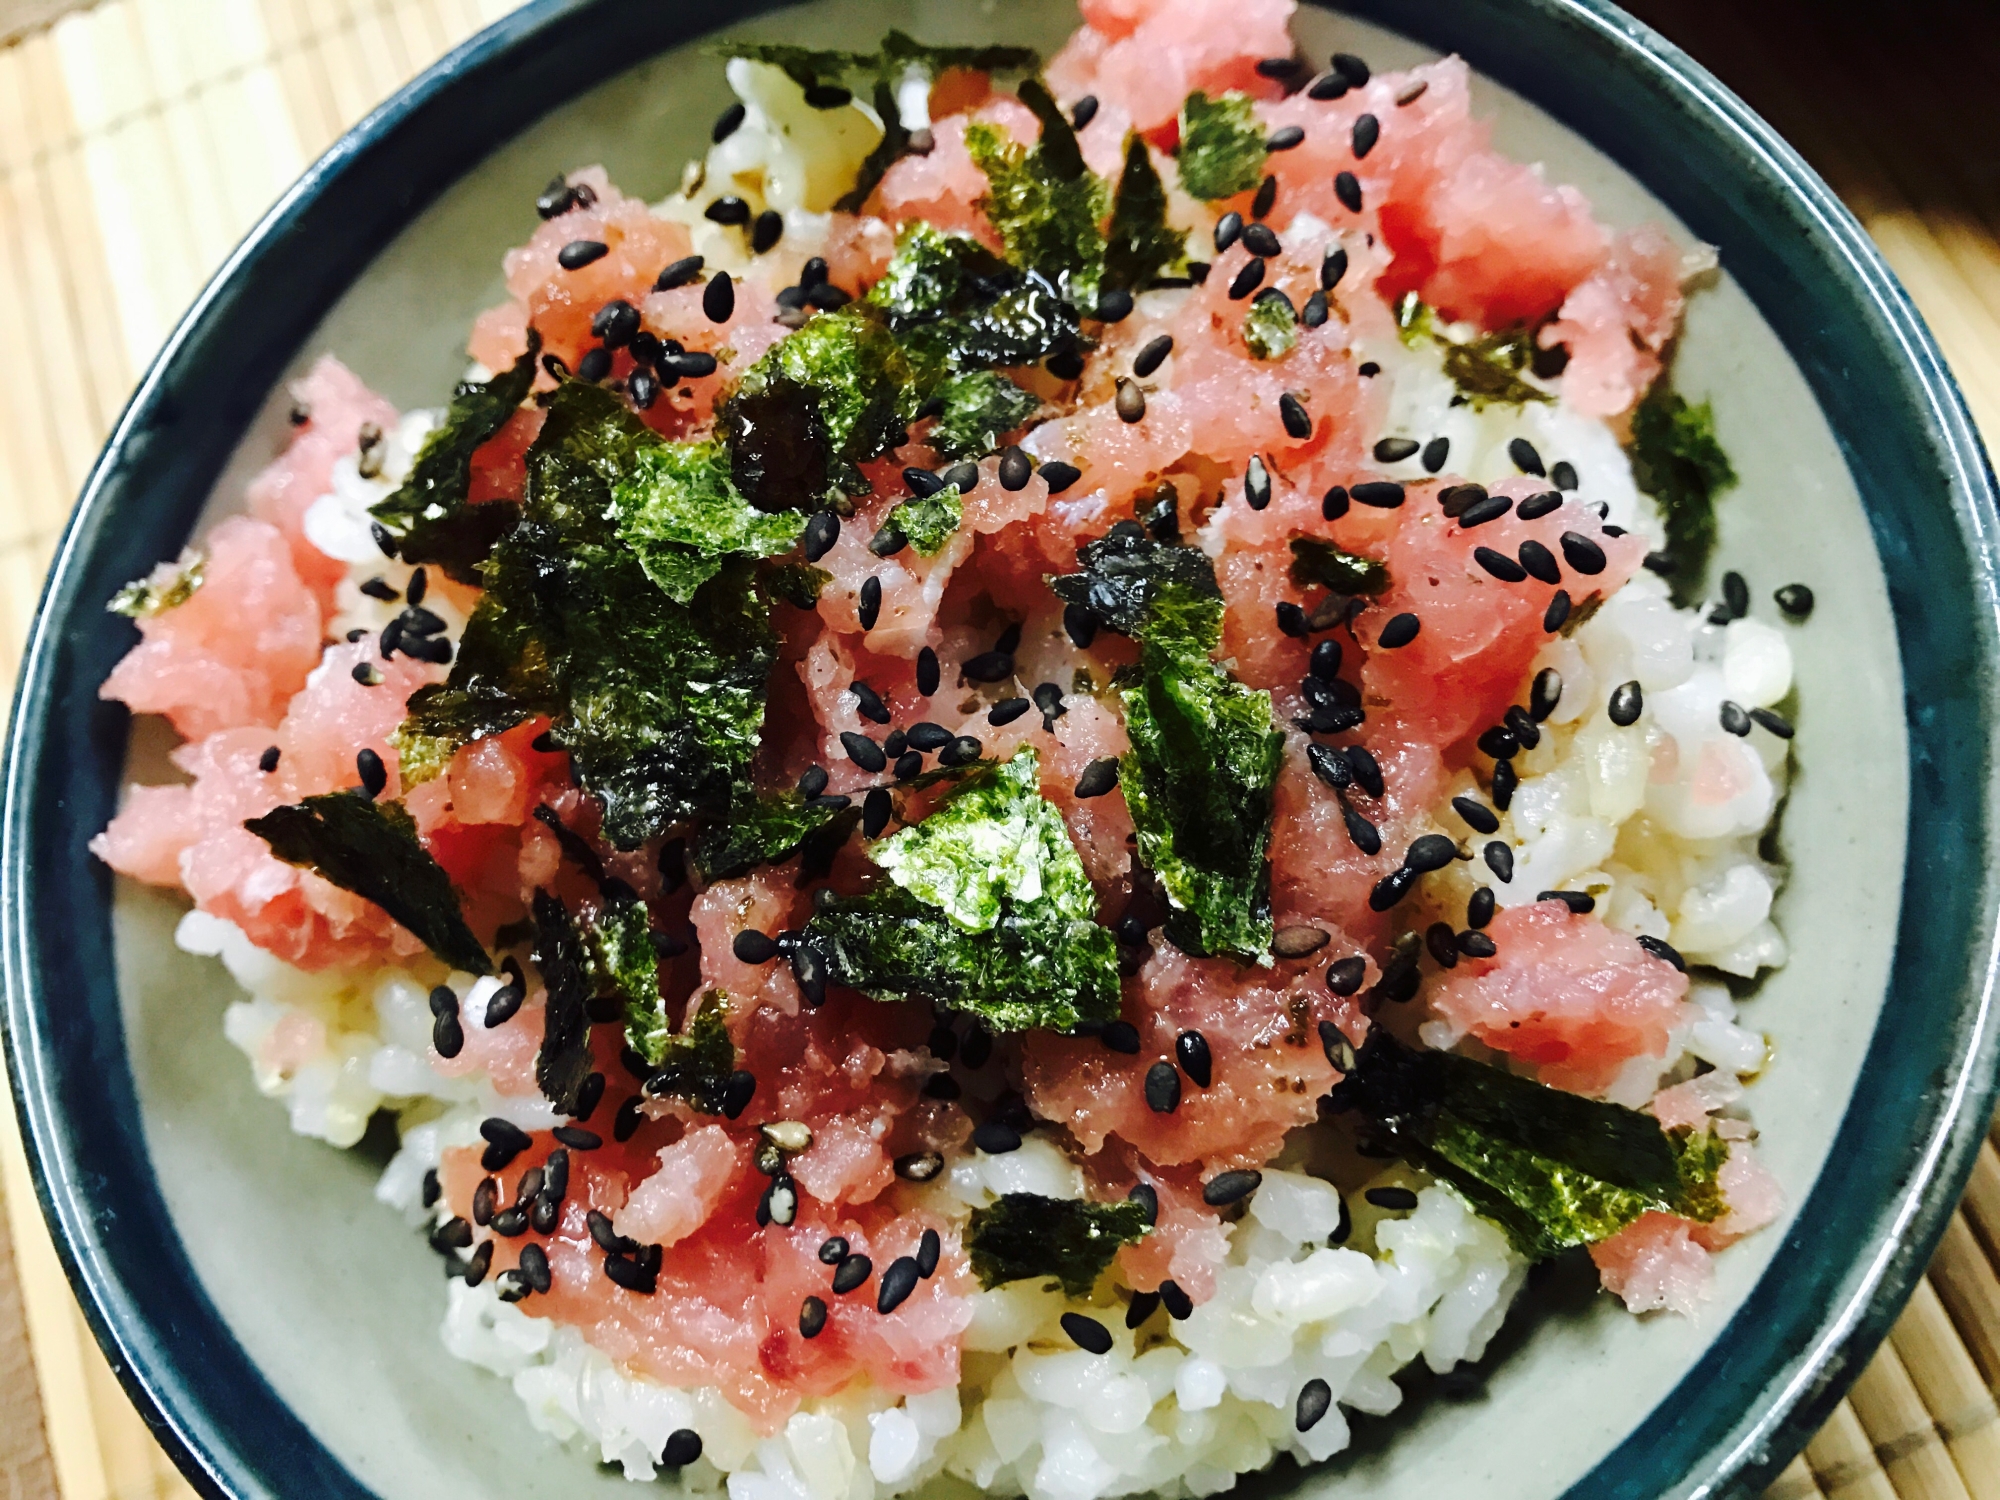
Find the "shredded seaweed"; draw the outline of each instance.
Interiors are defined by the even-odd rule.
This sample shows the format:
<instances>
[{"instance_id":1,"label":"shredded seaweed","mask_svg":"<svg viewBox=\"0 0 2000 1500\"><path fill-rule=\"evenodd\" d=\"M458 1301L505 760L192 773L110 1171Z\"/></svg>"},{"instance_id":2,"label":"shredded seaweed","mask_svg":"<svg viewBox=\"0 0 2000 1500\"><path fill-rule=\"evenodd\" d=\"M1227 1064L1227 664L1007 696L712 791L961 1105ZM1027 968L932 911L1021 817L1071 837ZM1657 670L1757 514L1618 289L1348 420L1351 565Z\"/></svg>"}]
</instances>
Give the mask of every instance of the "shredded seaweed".
<instances>
[{"instance_id":1,"label":"shredded seaweed","mask_svg":"<svg viewBox=\"0 0 2000 1500\"><path fill-rule=\"evenodd\" d=\"M946 234L918 221L904 227L897 251L882 279L870 290L867 301L883 313L910 361L919 408L948 393L951 376L958 372L995 370L1032 363L1059 349L1079 347L1079 314L1052 280L1034 268L1017 268L969 236Z\"/></svg>"},{"instance_id":2,"label":"shredded seaweed","mask_svg":"<svg viewBox=\"0 0 2000 1500\"><path fill-rule=\"evenodd\" d=\"M1245 314L1243 328L1245 340L1254 358L1265 361L1280 358L1297 346L1299 323L1297 312L1290 300L1279 291L1257 297Z\"/></svg>"},{"instance_id":3,"label":"shredded seaweed","mask_svg":"<svg viewBox=\"0 0 2000 1500\"><path fill-rule=\"evenodd\" d=\"M1135 290L1185 262L1185 237L1167 224L1167 193L1144 140L1133 132L1126 137L1124 162L1116 188L1106 240L1102 284L1110 289Z\"/></svg>"},{"instance_id":4,"label":"shredded seaweed","mask_svg":"<svg viewBox=\"0 0 2000 1500\"><path fill-rule=\"evenodd\" d=\"M585 1081L592 1070L588 1005L592 992L586 950L572 918L560 898L538 888L530 905L535 926L534 960L545 987L544 1033L535 1064L536 1081L543 1094L565 1115L577 1114Z\"/></svg>"},{"instance_id":5,"label":"shredded seaweed","mask_svg":"<svg viewBox=\"0 0 2000 1500\"><path fill-rule=\"evenodd\" d=\"M1255 959L1267 952L1271 934L1268 847L1275 781L1282 761L1283 735L1273 726L1269 693L1244 687L1209 658L1220 641L1223 605L1210 559L1198 549L1162 543L1128 520L1078 551L1082 571L1049 580L1058 597L1087 611L1101 624L1141 641L1138 679L1120 689L1131 747L1121 762L1120 784L1137 832L1139 858L1159 876L1170 900L1167 935L1185 951Z\"/></svg>"},{"instance_id":6,"label":"shredded seaweed","mask_svg":"<svg viewBox=\"0 0 2000 1500\"><path fill-rule=\"evenodd\" d=\"M1407 1159L1451 1183L1482 1213L1502 1225L1519 1251L1534 1260L1607 1238L1649 1211L1663 1211L1706 1222L1725 1211L1715 1177L1727 1155L1727 1144L1703 1133L1665 1132L1651 1116L1554 1089L1455 1054L1410 1049L1376 1027L1326 1101L1334 1112L1360 1112Z\"/></svg>"},{"instance_id":7,"label":"shredded seaweed","mask_svg":"<svg viewBox=\"0 0 2000 1500\"><path fill-rule=\"evenodd\" d=\"M1413 349L1429 344L1441 349L1443 371L1475 411L1492 404L1553 403L1555 396L1523 379L1523 372L1533 370L1537 351L1533 330L1519 323L1460 342L1439 329L1435 313L1413 291L1405 293L1395 308L1401 342Z\"/></svg>"},{"instance_id":8,"label":"shredded seaweed","mask_svg":"<svg viewBox=\"0 0 2000 1500\"><path fill-rule=\"evenodd\" d=\"M1206 201L1220 200L1259 187L1268 155L1265 130L1256 117L1253 100L1240 92L1229 92L1212 99L1202 91L1194 91L1183 103L1180 122L1180 142L1177 154L1181 184L1190 195Z\"/></svg>"},{"instance_id":9,"label":"shredded seaweed","mask_svg":"<svg viewBox=\"0 0 2000 1500\"><path fill-rule=\"evenodd\" d=\"M972 1269L986 1289L1016 1281L1041 1278L1058 1284L1068 1297L1087 1298L1121 1247L1138 1242L1150 1229L1145 1206L1133 1200L1110 1203L1055 1198L1029 1193L1006 1193L990 1205L972 1211L966 1241Z\"/></svg>"},{"instance_id":10,"label":"shredded seaweed","mask_svg":"<svg viewBox=\"0 0 2000 1500\"><path fill-rule=\"evenodd\" d=\"M896 505L884 520L885 527L902 535L919 555L930 558L938 554L957 531L963 516L962 496L955 486L948 486L932 495L912 498Z\"/></svg>"},{"instance_id":11,"label":"shredded seaweed","mask_svg":"<svg viewBox=\"0 0 2000 1500\"><path fill-rule=\"evenodd\" d=\"M1055 282L1070 300L1087 304L1093 300L1105 265L1106 241L1099 227L1109 206L1107 187L1085 166L1074 130L1067 117L1039 81L1028 79L1020 86L1019 97L1041 123L1041 135L1033 147L1022 148L997 126L978 121L966 128L966 143L974 161L988 178L988 191L979 205L1001 238L1009 261L1022 271L1035 271Z\"/></svg>"},{"instance_id":12,"label":"shredded seaweed","mask_svg":"<svg viewBox=\"0 0 2000 1500\"><path fill-rule=\"evenodd\" d=\"M898 30L890 30L873 52L815 49L779 43L724 41L709 48L715 55L761 62L782 68L803 90L857 76L893 83L912 67L934 76L951 69L966 69L992 73L1030 73L1039 66L1040 58L1032 49L1008 46L958 46L923 43Z\"/></svg>"},{"instance_id":13,"label":"shredded seaweed","mask_svg":"<svg viewBox=\"0 0 2000 1500\"><path fill-rule=\"evenodd\" d=\"M246 829L265 841L279 860L310 869L333 884L374 904L416 936L438 959L451 967L481 976L493 972L490 958L465 921L457 892L449 876L419 841L415 822L400 803L344 792L310 796L297 804L282 805L244 823Z\"/></svg>"},{"instance_id":14,"label":"shredded seaweed","mask_svg":"<svg viewBox=\"0 0 2000 1500\"><path fill-rule=\"evenodd\" d=\"M799 511L762 512L750 506L734 487L729 453L721 443L710 440L665 443L637 450L633 466L613 485L612 496L620 531L653 582L675 603L688 604L697 589L720 571L725 558L733 555L760 558L789 551L803 529L807 517Z\"/></svg>"},{"instance_id":15,"label":"shredded seaweed","mask_svg":"<svg viewBox=\"0 0 2000 1500\"><path fill-rule=\"evenodd\" d=\"M481 583L480 566L519 517L519 507L508 501L469 502L473 454L493 437L522 404L535 381L541 341L538 332L529 328L526 353L508 370L485 382L466 382L459 385L441 423L427 437L402 485L369 512L396 540L398 554L406 563L439 565L451 578L468 585Z\"/></svg>"},{"instance_id":16,"label":"shredded seaweed","mask_svg":"<svg viewBox=\"0 0 2000 1500\"><path fill-rule=\"evenodd\" d=\"M1021 428L1040 410L1041 400L1003 375L991 370L975 370L951 377L940 386L932 401L941 408L925 440L941 456L954 459L976 458L994 452L1006 435Z\"/></svg>"},{"instance_id":17,"label":"shredded seaweed","mask_svg":"<svg viewBox=\"0 0 2000 1500\"><path fill-rule=\"evenodd\" d=\"M742 875L762 863L780 863L798 853L807 842L836 831L842 844L860 821L859 809L816 800L810 802L795 791L744 797L726 820L707 825L693 842L692 853L697 873L704 884Z\"/></svg>"},{"instance_id":18,"label":"shredded seaweed","mask_svg":"<svg viewBox=\"0 0 2000 1500\"><path fill-rule=\"evenodd\" d=\"M648 1055L646 1060L655 1067L643 1086L650 1097L678 1097L702 1113L717 1115L724 1113L736 1056L724 1018L727 997L720 990L703 993L683 1032L663 1036L657 1056Z\"/></svg>"},{"instance_id":19,"label":"shredded seaweed","mask_svg":"<svg viewBox=\"0 0 2000 1500\"><path fill-rule=\"evenodd\" d=\"M803 942L821 958L830 979L884 1001L926 996L948 1007L978 1015L993 1030L1068 1029L1083 1021L1115 1019L1119 1005L1115 939L1095 921L1096 898L1058 811L1040 795L1036 751L1023 747L1007 763L979 768L940 801L924 821L876 844L873 854L890 879L865 897L826 902L807 924Z\"/></svg>"},{"instance_id":20,"label":"shredded seaweed","mask_svg":"<svg viewBox=\"0 0 2000 1500\"><path fill-rule=\"evenodd\" d=\"M1669 579L1674 604L1684 609L1700 601L1717 534L1714 503L1719 493L1735 484L1737 476L1715 433L1713 410L1709 403L1691 404L1660 381L1634 411L1628 450L1637 487L1656 502L1666 534L1664 551L1673 564Z\"/></svg>"},{"instance_id":21,"label":"shredded seaweed","mask_svg":"<svg viewBox=\"0 0 2000 1500\"><path fill-rule=\"evenodd\" d=\"M650 1062L658 1063L671 1029L660 990L658 956L651 939L649 914L645 904L627 891L611 894L583 925L582 936L587 964L597 995L616 998L624 1005L627 1046Z\"/></svg>"},{"instance_id":22,"label":"shredded seaweed","mask_svg":"<svg viewBox=\"0 0 2000 1500\"><path fill-rule=\"evenodd\" d=\"M1293 558L1290 575L1294 583L1302 587L1319 585L1344 596L1376 596L1388 587L1390 576L1385 564L1375 559L1348 553L1329 541L1320 538L1298 537L1289 542Z\"/></svg>"},{"instance_id":23,"label":"shredded seaweed","mask_svg":"<svg viewBox=\"0 0 2000 1500\"><path fill-rule=\"evenodd\" d=\"M152 617L185 604L202 586L208 559L204 549L185 548L174 563L159 566L146 576L124 585L107 604L108 611L136 619Z\"/></svg>"}]
</instances>

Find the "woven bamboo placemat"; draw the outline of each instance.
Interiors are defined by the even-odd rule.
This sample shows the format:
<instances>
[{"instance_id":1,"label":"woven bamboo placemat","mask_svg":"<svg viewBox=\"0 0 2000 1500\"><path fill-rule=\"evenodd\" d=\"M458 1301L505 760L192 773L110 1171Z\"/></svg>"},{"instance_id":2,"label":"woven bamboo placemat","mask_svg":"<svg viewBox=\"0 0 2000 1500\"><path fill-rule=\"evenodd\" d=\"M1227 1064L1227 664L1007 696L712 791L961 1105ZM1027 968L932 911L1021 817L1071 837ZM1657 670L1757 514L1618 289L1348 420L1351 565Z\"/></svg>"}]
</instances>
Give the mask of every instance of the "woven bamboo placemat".
<instances>
[{"instance_id":1,"label":"woven bamboo placemat","mask_svg":"<svg viewBox=\"0 0 2000 1500\"><path fill-rule=\"evenodd\" d=\"M260 211L348 124L455 43L511 8L513 0L107 0L0 48L0 340L17 355L0 366L0 688L8 688L55 540L104 432L174 319ZM1632 8L1717 71L1804 152L1861 216L1931 324L1990 443L2000 448L2000 113L1973 80L2000 68L2000 15L1987 0L1941 0L1855 21L1812 0L1639 0ZM1819 1436L1769 1491L1769 1500L2000 1500L2000 1154L1988 1140L1967 1198L1894 1334ZM35 1206L11 1110L0 1109L0 1182L13 1244L0 1232L0 1396L0 1497L145 1500L192 1495L125 1399L80 1319ZM21 19L61 9L62 0L0 0L0 37Z\"/></svg>"}]
</instances>

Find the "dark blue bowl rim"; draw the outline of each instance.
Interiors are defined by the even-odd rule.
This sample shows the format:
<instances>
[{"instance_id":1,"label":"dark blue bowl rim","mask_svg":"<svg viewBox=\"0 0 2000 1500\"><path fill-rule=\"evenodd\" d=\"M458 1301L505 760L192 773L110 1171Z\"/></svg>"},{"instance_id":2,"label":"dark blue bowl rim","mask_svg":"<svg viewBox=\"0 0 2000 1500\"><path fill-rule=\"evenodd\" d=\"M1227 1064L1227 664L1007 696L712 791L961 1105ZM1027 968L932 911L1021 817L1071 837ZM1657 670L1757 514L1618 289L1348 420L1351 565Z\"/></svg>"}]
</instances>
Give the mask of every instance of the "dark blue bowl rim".
<instances>
[{"instance_id":1,"label":"dark blue bowl rim","mask_svg":"<svg viewBox=\"0 0 2000 1500\"><path fill-rule=\"evenodd\" d=\"M1743 235L1796 233L1806 246L1768 253L1810 264L1853 328L1833 333L1781 312L1783 264L1747 289L1796 350L1829 419L1850 405L1894 412L1886 454L1842 434L1891 580L1908 700L1914 802L1897 965L1885 1014L1828 1165L1754 1294L1671 1395L1568 1494L1572 1497L1750 1493L1805 1441L1886 1332L1941 1235L1992 1111L1996 1085L1991 993L1996 957L1989 685L2000 657L1994 481L1968 413L1929 333L1862 228L1794 151L1698 64L1602 0L1353 0L1340 7L1466 57L1600 144L1613 90L1638 90L1734 174L1708 186L1630 138L1610 152L1702 235L1758 259ZM126 719L93 701L94 686L130 638L102 614L102 599L184 538L238 436L308 332L385 238L485 154L601 77L583 53L634 62L775 5L701 0L639 8L620 0L536 0L448 54L342 137L253 229L185 316L128 404L91 474L56 555L24 656L0 792L0 935L7 1058L40 1201L95 1335L140 1411L198 1489L215 1496L369 1495L264 1382L200 1289L148 1174L105 943L75 942L79 914L108 936L109 879L80 850L116 801ZM1913 985L1934 1013L1917 1047L1891 1033L1914 1015ZM1863 1233L1829 1204L1844 1195L1867 1199ZM305 248L304 301L274 316L271 289L298 290ZM1925 907L1937 876L1955 879L1958 895ZM1613 64L1612 78L1580 81L1589 58ZM194 390L209 409L186 428ZM86 1097L110 1117L79 1121Z\"/></svg>"}]
</instances>

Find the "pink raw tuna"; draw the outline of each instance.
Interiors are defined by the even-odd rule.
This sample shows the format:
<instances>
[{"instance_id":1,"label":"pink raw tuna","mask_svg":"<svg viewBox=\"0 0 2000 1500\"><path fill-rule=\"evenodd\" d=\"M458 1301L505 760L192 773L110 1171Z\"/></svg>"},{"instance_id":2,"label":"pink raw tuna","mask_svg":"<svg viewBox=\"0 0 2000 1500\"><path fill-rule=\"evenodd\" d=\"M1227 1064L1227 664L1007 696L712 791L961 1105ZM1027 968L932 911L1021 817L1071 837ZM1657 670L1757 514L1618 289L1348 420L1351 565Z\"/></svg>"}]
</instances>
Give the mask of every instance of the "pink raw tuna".
<instances>
[{"instance_id":1,"label":"pink raw tuna","mask_svg":"<svg viewBox=\"0 0 2000 1500\"><path fill-rule=\"evenodd\" d=\"M304 870L282 863L241 823L282 803L355 785L354 757L362 747L375 748L390 771L389 795L396 794L396 758L387 736L401 720L404 698L442 672L400 656L387 663L374 656L371 641L331 647L277 729L228 729L175 751L174 762L193 778L191 785L143 789L90 847L116 869L137 878L182 885L199 907L236 923L258 944L287 961L308 969L413 956L421 946L380 909ZM384 681L371 689L352 680L351 668L372 659ZM280 748L279 768L266 775L258 764L266 746Z\"/></svg>"},{"instance_id":2,"label":"pink raw tuna","mask_svg":"<svg viewBox=\"0 0 2000 1500\"><path fill-rule=\"evenodd\" d=\"M1634 938L1592 917L1573 914L1560 902L1546 901L1502 911L1487 929L1499 951L1493 959L1467 961L1429 988L1431 1010L1458 1035L1469 1035L1490 1048L1537 1065L1544 1083L1584 1094L1608 1088L1626 1062L1641 1056L1664 1057L1670 1030L1681 1021L1688 976L1642 949Z\"/></svg>"},{"instance_id":3,"label":"pink raw tuna","mask_svg":"<svg viewBox=\"0 0 2000 1500\"><path fill-rule=\"evenodd\" d=\"M360 428L371 423L387 432L399 421L396 409L367 388L352 372L330 355L323 355L303 378L292 385L291 393L307 421L294 428L287 449L251 480L246 491L249 515L276 526L285 536L298 576L311 588L324 614L333 614L333 591L346 566L320 552L304 535L304 514L314 501L331 490L334 463L358 449Z\"/></svg>"},{"instance_id":4,"label":"pink raw tuna","mask_svg":"<svg viewBox=\"0 0 2000 1500\"><path fill-rule=\"evenodd\" d=\"M321 609L294 569L292 553L276 526L237 516L218 524L202 544L207 556L200 586L181 604L137 621L143 641L125 656L99 690L99 697L123 701L135 712L164 714L183 736L192 740L238 726L275 724L320 657ZM163 579L178 568L166 563L155 573Z\"/></svg>"},{"instance_id":5,"label":"pink raw tuna","mask_svg":"<svg viewBox=\"0 0 2000 1500\"><path fill-rule=\"evenodd\" d=\"M1173 126L1185 97L1196 88L1213 95L1235 89L1271 98L1278 86L1256 74L1255 62L1266 57L1290 56L1294 48L1286 26L1294 8L1293 0L1085 0L1081 7L1086 24L1049 63L1045 74L1054 93L1068 103L1092 93L1161 145L1173 144Z\"/></svg>"},{"instance_id":6,"label":"pink raw tuna","mask_svg":"<svg viewBox=\"0 0 2000 1500\"><path fill-rule=\"evenodd\" d=\"M656 1169L638 1184L614 1220L618 1232L644 1242L671 1246L700 1228L726 1195L740 1168L747 1165L747 1155L719 1124L691 1128L678 1142L659 1151Z\"/></svg>"},{"instance_id":7,"label":"pink raw tuna","mask_svg":"<svg viewBox=\"0 0 2000 1500\"><path fill-rule=\"evenodd\" d=\"M978 204L990 186L983 171L973 162L966 144L966 127L975 121L995 125L1021 145L1031 143L1038 138L1038 125L1032 113L1010 95L987 98L968 111L934 120L935 145L928 154L904 156L887 171L870 200L869 211L896 225L918 219L943 232L973 235L998 250L1000 240Z\"/></svg>"},{"instance_id":8,"label":"pink raw tuna","mask_svg":"<svg viewBox=\"0 0 2000 1500\"><path fill-rule=\"evenodd\" d=\"M650 1296L625 1291L604 1275L604 1255L590 1239L585 1217L593 1207L622 1221L660 1167L657 1153L677 1141L671 1122L571 1159L570 1188L554 1233L495 1240L494 1274L515 1266L524 1244L540 1243L551 1261L552 1290L530 1300L531 1311L577 1328L611 1358L649 1377L678 1386L715 1385L764 1432L776 1431L805 1396L830 1394L863 1375L895 1393L916 1393L957 1383L959 1336L970 1321L971 1281L954 1227L898 1199L844 1210L806 1198L792 1227L757 1226L755 1212L765 1179L745 1171L709 1206L705 1223L672 1246ZM897 1256L913 1254L926 1227L938 1229L943 1246L937 1270L889 1315L875 1311L878 1278ZM820 1244L836 1233L875 1262L875 1277L847 1298L832 1295L829 1268L816 1257ZM447 1150L439 1174L452 1211L469 1219L472 1195L483 1175L475 1149ZM546 1160L550 1140L538 1133L535 1145L496 1176L502 1200L512 1201L521 1176ZM809 1294L827 1301L830 1316L819 1337L806 1341L798 1331L800 1306ZM710 1123L696 1129L729 1134L745 1150L756 1128Z\"/></svg>"},{"instance_id":9,"label":"pink raw tuna","mask_svg":"<svg viewBox=\"0 0 2000 1500\"><path fill-rule=\"evenodd\" d=\"M1618 1233L1588 1248L1606 1289L1619 1296L1631 1312L1638 1313L1667 1309L1691 1317L1711 1291L1713 1268L1709 1253L1693 1240L1691 1221L1661 1212L1648 1212Z\"/></svg>"},{"instance_id":10,"label":"pink raw tuna","mask_svg":"<svg viewBox=\"0 0 2000 1500\"><path fill-rule=\"evenodd\" d=\"M1569 293L1556 320L1539 334L1543 346L1567 345L1570 357L1561 378L1565 401L1586 415L1608 418L1623 414L1635 404L1659 374L1666 347L1677 330L1684 307L1680 255L1663 231L1651 225L1621 234L1601 268Z\"/></svg>"},{"instance_id":11,"label":"pink raw tuna","mask_svg":"<svg viewBox=\"0 0 2000 1500\"><path fill-rule=\"evenodd\" d=\"M1155 1291L1163 1280L1172 1280L1197 1304L1207 1301L1215 1291L1215 1272L1227 1256L1230 1241L1217 1213L1201 1200L1201 1172L1196 1168L1165 1170L1147 1168L1142 1175L1158 1195L1159 1212L1152 1232L1118 1252L1119 1268L1134 1291Z\"/></svg>"},{"instance_id":12,"label":"pink raw tuna","mask_svg":"<svg viewBox=\"0 0 2000 1500\"><path fill-rule=\"evenodd\" d=\"M1127 983L1124 1016L1138 1027L1142 1044L1136 1057L1113 1052L1095 1038L1029 1032L1022 1046L1025 1097L1036 1114L1066 1127L1086 1153L1097 1153L1113 1135L1161 1166L1200 1163L1204 1171L1261 1165L1275 1153L1288 1130L1315 1119L1317 1099L1338 1079L1317 1036L1318 1021L1337 1019L1343 1010L1323 984L1327 949L1310 961L1284 963L1270 970L1241 966L1231 960L1191 958L1161 940L1139 975ZM1145 1101L1144 1080L1152 1065L1175 1058L1176 1037L1195 1028L1206 1038L1213 1060L1212 1084L1205 1089L1187 1081L1177 1111L1160 1114Z\"/></svg>"}]
</instances>

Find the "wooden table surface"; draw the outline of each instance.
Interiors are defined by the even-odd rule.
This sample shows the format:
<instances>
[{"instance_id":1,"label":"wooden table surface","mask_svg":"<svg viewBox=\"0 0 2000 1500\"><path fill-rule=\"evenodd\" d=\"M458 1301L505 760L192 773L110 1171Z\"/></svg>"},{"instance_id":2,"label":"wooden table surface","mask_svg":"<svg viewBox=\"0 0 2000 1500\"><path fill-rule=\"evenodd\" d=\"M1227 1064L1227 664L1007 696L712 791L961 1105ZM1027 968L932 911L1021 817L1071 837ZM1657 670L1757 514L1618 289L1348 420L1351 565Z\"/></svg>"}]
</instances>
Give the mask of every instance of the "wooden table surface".
<instances>
[{"instance_id":1,"label":"wooden table surface","mask_svg":"<svg viewBox=\"0 0 2000 1500\"><path fill-rule=\"evenodd\" d=\"M447 48L511 8L512 0L111 0L45 25L75 0L0 0L0 338L15 356L0 366L0 688L8 686L53 544L104 432L174 320L247 227L340 131ZM1963 0L1852 10L1811 0L1638 0L1629 7L1712 68L1793 142L1846 200L1874 236L1936 334L1990 443L2000 442L2000 104L2000 4ZM1891 1339L1824 1430L1769 1491L1770 1500L2000 1500L2000 1154L1987 1142L1966 1202ZM191 1494L130 1407L82 1325L34 1202L11 1110L0 1113L0 1499L143 1500Z\"/></svg>"}]
</instances>

